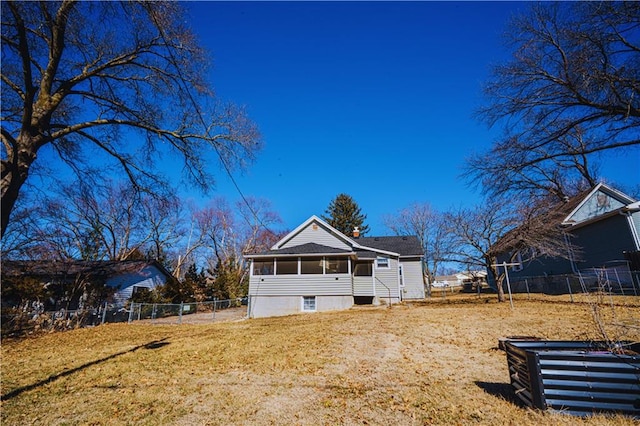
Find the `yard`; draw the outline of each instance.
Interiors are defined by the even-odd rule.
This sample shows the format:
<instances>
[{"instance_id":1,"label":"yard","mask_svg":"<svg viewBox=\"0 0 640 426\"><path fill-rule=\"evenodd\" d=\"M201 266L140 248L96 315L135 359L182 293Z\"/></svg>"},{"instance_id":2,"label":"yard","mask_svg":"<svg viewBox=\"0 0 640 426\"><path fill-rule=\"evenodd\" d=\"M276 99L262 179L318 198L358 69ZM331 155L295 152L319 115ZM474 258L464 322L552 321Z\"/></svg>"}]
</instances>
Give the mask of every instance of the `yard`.
<instances>
[{"instance_id":1,"label":"yard","mask_svg":"<svg viewBox=\"0 0 640 426\"><path fill-rule=\"evenodd\" d=\"M508 303L497 304L494 296L463 296L444 299L435 296L426 302L386 307L358 307L348 311L191 325L112 324L14 341L2 341L2 424L7 425L44 424L240 424L244 425L405 424L632 425L634 420L622 416L583 418L526 409L516 400L510 387L505 354L497 348L500 336L531 335L552 339L602 339L588 303L571 303L566 296L539 296L530 301L525 294L516 296L513 311ZM616 297L604 300L600 313L609 335L640 342L640 297Z\"/></svg>"}]
</instances>

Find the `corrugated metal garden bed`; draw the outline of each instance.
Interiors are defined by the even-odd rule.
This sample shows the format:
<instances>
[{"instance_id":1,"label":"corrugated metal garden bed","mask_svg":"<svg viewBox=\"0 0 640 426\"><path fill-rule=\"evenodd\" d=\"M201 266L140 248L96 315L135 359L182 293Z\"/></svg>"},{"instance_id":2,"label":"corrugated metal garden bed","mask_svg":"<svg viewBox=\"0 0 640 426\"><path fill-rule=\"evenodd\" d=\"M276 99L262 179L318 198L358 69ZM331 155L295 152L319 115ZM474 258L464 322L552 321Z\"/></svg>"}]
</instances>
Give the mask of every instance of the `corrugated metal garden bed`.
<instances>
[{"instance_id":1,"label":"corrugated metal garden bed","mask_svg":"<svg viewBox=\"0 0 640 426\"><path fill-rule=\"evenodd\" d=\"M515 338L501 341L500 345L506 352L511 384L517 397L530 407L553 410L574 415L585 416L597 413L615 412L640 418L640 342L622 342L612 350L605 342L585 341L550 341L531 338Z\"/></svg>"}]
</instances>

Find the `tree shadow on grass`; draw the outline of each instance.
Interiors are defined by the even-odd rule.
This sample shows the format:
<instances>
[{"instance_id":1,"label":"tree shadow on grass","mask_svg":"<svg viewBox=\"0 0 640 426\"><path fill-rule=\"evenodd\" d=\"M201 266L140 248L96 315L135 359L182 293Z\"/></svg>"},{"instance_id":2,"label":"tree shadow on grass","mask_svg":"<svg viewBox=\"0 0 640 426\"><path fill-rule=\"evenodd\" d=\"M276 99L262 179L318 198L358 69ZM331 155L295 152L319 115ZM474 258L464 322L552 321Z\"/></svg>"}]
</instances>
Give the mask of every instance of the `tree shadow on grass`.
<instances>
[{"instance_id":1,"label":"tree shadow on grass","mask_svg":"<svg viewBox=\"0 0 640 426\"><path fill-rule=\"evenodd\" d=\"M95 360L63 372L51 375L45 379L32 384L17 388L1 396L0 397L0 401L5 401L15 397L27 391L29 391L55 381L59 379L73 374L95 365L97 365L107 361L129 353L132 353L140 349L157 349L170 344L165 341L169 338L164 338L159 340L155 340L148 343L137 346L131 349L113 354L106 357Z\"/></svg>"},{"instance_id":2,"label":"tree shadow on grass","mask_svg":"<svg viewBox=\"0 0 640 426\"><path fill-rule=\"evenodd\" d=\"M481 381L475 381L475 384L489 394L503 399L516 405L524 407L523 403L515 394L513 387L508 383L485 382Z\"/></svg>"}]
</instances>

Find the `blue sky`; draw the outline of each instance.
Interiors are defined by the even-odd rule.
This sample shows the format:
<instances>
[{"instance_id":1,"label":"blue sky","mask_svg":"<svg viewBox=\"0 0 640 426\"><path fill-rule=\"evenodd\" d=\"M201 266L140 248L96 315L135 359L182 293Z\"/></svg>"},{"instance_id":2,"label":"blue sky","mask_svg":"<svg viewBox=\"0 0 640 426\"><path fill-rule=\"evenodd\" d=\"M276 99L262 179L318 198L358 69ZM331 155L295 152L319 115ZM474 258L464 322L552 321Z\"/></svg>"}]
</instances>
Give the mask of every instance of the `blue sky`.
<instances>
[{"instance_id":1,"label":"blue sky","mask_svg":"<svg viewBox=\"0 0 640 426\"><path fill-rule=\"evenodd\" d=\"M439 210L476 203L480 197L459 176L467 155L489 148L494 133L472 116L482 101L481 87L493 65L510 58L501 38L511 15L527 9L528 3L491 2L186 2L192 29L212 55L213 67L209 76L218 96L244 106L263 134L264 148L246 172L233 174L244 195L267 198L284 221L283 227L293 229L313 214L322 215L332 199L341 192L352 196L367 216L371 236L388 233L381 218L415 202L427 202ZM609 180L631 186L639 183L640 158L630 155L611 158L602 164L602 172ZM215 191L209 197L223 196L232 201L240 198L233 184L220 167ZM193 194L194 199L204 202L208 198Z\"/></svg>"}]
</instances>

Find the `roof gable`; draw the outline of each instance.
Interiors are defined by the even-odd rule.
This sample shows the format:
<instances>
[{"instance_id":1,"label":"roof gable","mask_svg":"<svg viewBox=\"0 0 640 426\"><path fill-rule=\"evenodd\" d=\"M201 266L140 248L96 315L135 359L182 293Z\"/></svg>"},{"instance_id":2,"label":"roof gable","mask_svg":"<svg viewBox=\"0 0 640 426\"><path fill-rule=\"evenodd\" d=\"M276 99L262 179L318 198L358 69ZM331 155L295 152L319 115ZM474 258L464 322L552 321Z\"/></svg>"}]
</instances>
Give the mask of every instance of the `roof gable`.
<instances>
[{"instance_id":1,"label":"roof gable","mask_svg":"<svg viewBox=\"0 0 640 426\"><path fill-rule=\"evenodd\" d=\"M270 249L269 254L310 254L322 250L326 253L340 252L369 251L384 255L395 256L424 256L422 248L416 236L361 237L352 239L339 231L318 217L313 215L303 223L280 240Z\"/></svg>"},{"instance_id":2,"label":"roof gable","mask_svg":"<svg viewBox=\"0 0 640 426\"><path fill-rule=\"evenodd\" d=\"M602 183L593 187L585 196L584 193L576 197L577 205L566 217L563 221L563 225L575 225L590 220L608 213L622 208L629 204L633 203L635 200L616 190Z\"/></svg>"},{"instance_id":3,"label":"roof gable","mask_svg":"<svg viewBox=\"0 0 640 426\"><path fill-rule=\"evenodd\" d=\"M350 250L357 244L351 239L316 216L314 215L284 237L270 249L275 250L298 246L309 243L313 243L335 248L346 250Z\"/></svg>"}]
</instances>

